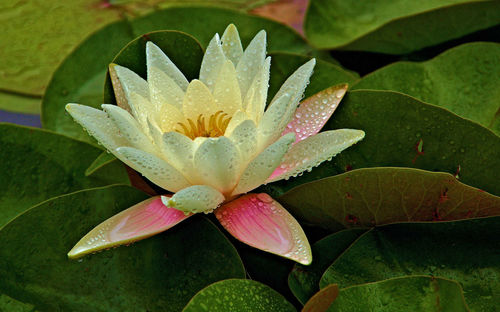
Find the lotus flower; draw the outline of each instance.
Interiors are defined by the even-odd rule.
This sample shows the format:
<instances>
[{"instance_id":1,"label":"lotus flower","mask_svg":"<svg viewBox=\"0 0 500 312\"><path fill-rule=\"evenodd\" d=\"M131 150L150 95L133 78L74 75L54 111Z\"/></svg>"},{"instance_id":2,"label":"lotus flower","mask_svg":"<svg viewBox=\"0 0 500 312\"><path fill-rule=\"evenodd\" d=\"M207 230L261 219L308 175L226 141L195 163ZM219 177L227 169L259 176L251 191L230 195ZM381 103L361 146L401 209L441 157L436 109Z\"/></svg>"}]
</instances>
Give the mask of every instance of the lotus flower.
<instances>
[{"instance_id":1,"label":"lotus flower","mask_svg":"<svg viewBox=\"0 0 500 312\"><path fill-rule=\"evenodd\" d=\"M298 222L276 201L265 193L248 193L262 184L290 178L323 162L364 137L364 131L347 129L318 133L335 109L346 90L346 85L325 90L306 100L298 106L315 65L314 58L301 66L287 79L265 110L271 60L266 54L266 34L263 30L257 34L244 51L236 27L229 24L221 39L216 34L210 42L202 61L199 78L189 82L181 72L155 44L148 42L146 47L147 69L147 81L128 69L114 64L109 66L118 106L102 104L103 111L82 105L68 104L66 108L70 115L109 151L126 164L160 187L175 195L155 196L124 211L103 222L82 238L68 254L69 258L77 258L89 253L146 238L166 230L196 213L214 212L223 227L237 239L251 246L309 265L312 260L310 245Z\"/></svg>"}]
</instances>

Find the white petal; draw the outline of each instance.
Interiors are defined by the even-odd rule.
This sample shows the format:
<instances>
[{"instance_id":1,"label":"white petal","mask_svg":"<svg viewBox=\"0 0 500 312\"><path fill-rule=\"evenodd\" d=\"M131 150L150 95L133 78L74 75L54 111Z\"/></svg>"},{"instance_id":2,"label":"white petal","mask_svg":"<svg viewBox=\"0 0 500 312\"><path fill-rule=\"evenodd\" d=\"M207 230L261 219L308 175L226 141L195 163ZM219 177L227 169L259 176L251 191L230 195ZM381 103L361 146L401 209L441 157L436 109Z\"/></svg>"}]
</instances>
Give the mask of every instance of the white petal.
<instances>
[{"instance_id":1,"label":"white petal","mask_svg":"<svg viewBox=\"0 0 500 312\"><path fill-rule=\"evenodd\" d=\"M192 140L185 136L177 132L168 132L163 134L161 147L161 151L163 155L168 161L171 164L184 174L193 184L196 179L193 169L193 160L194 156L195 144Z\"/></svg>"},{"instance_id":2,"label":"white petal","mask_svg":"<svg viewBox=\"0 0 500 312\"><path fill-rule=\"evenodd\" d=\"M127 139L132 146L139 149L144 150L150 153L156 153L156 149L152 143L149 137L144 134L142 128L138 123L128 112L121 108L115 105L103 104L102 107L117 127L122 135Z\"/></svg>"},{"instance_id":3,"label":"white petal","mask_svg":"<svg viewBox=\"0 0 500 312\"><path fill-rule=\"evenodd\" d=\"M225 199L224 195L212 187L205 185L196 185L183 189L176 193L170 198L162 196L163 203L169 207L172 207L186 213L198 213L203 212L207 213L212 211L220 205Z\"/></svg>"},{"instance_id":4,"label":"white petal","mask_svg":"<svg viewBox=\"0 0 500 312\"><path fill-rule=\"evenodd\" d=\"M232 195L242 194L252 190L263 184L266 180L273 172L280 163L283 157L288 150L290 146L295 140L295 136L292 132L282 137L267 148L251 161L241 176L237 186L233 191Z\"/></svg>"},{"instance_id":5,"label":"white petal","mask_svg":"<svg viewBox=\"0 0 500 312\"><path fill-rule=\"evenodd\" d=\"M240 85L240 89L243 97L244 98L256 74L261 67L264 62L266 54L266 33L263 29L255 36L246 49L241 59L236 68L238 75L238 80Z\"/></svg>"},{"instance_id":6,"label":"white petal","mask_svg":"<svg viewBox=\"0 0 500 312\"><path fill-rule=\"evenodd\" d=\"M162 142L162 138L163 132L157 123L155 119L149 119L147 120L150 137L153 139L155 145L157 146L161 146Z\"/></svg>"},{"instance_id":7,"label":"white petal","mask_svg":"<svg viewBox=\"0 0 500 312\"><path fill-rule=\"evenodd\" d=\"M224 136L229 137L236 127L243 122L250 119L248 115L245 112L241 111L237 111L231 118L231 119L228 125L224 134Z\"/></svg>"},{"instance_id":8,"label":"white petal","mask_svg":"<svg viewBox=\"0 0 500 312\"><path fill-rule=\"evenodd\" d=\"M199 175L204 184L212 186L220 191L220 192L225 193L231 190L235 186L240 168L240 158L238 150L232 142L226 137L222 136L217 138L209 138L202 143L195 152L194 159L194 166L196 171Z\"/></svg>"},{"instance_id":9,"label":"white petal","mask_svg":"<svg viewBox=\"0 0 500 312\"><path fill-rule=\"evenodd\" d=\"M200 72L199 79L207 85L210 90L212 90L214 86L217 77L222 66L226 60L226 58L222 49L218 33L216 34L210 42L203 57Z\"/></svg>"},{"instance_id":10,"label":"white petal","mask_svg":"<svg viewBox=\"0 0 500 312\"><path fill-rule=\"evenodd\" d=\"M149 87L147 82L142 78L134 72L127 68L117 65L113 67L121 84L124 92L129 102L131 101L130 96L132 93L136 93L146 99L149 99Z\"/></svg>"},{"instance_id":11,"label":"white petal","mask_svg":"<svg viewBox=\"0 0 500 312\"><path fill-rule=\"evenodd\" d=\"M147 120L150 118L154 118L156 114L156 108L149 100L149 95L147 98L135 92L131 92L129 96L129 104L131 108L133 114L135 118L139 123L144 132L147 132L148 130Z\"/></svg>"},{"instance_id":12,"label":"white petal","mask_svg":"<svg viewBox=\"0 0 500 312\"><path fill-rule=\"evenodd\" d=\"M227 58L232 61L234 65L238 64L240 59L243 54L243 50L240 38L237 29L234 24L230 24L226 29L223 34L221 39L222 43L222 49L226 57Z\"/></svg>"},{"instance_id":13,"label":"white petal","mask_svg":"<svg viewBox=\"0 0 500 312\"><path fill-rule=\"evenodd\" d=\"M258 135L256 126L253 120L245 120L236 127L229 137L229 138L239 150L242 161L246 164L248 160L252 159L257 151L257 143Z\"/></svg>"},{"instance_id":14,"label":"white petal","mask_svg":"<svg viewBox=\"0 0 500 312\"><path fill-rule=\"evenodd\" d=\"M238 81L236 75L236 71L233 64L230 60L227 60L222 67L220 71L217 79L215 85L213 93L217 110L221 110L229 115L233 115L236 111L241 110L242 101Z\"/></svg>"},{"instance_id":15,"label":"white petal","mask_svg":"<svg viewBox=\"0 0 500 312\"><path fill-rule=\"evenodd\" d=\"M155 67L150 66L148 69L148 85L149 83L151 101L159 108L166 103L170 104L180 110L182 109L182 103L184 95L183 91L173 79L166 74L161 70Z\"/></svg>"},{"instance_id":16,"label":"white petal","mask_svg":"<svg viewBox=\"0 0 500 312\"><path fill-rule=\"evenodd\" d=\"M113 122L104 111L99 110L88 106L77 104L67 104L66 109L73 118L78 123L92 136L109 151L113 153L115 149L121 146L129 146L130 144L125 137L121 136L119 130Z\"/></svg>"},{"instance_id":17,"label":"white petal","mask_svg":"<svg viewBox=\"0 0 500 312\"><path fill-rule=\"evenodd\" d=\"M258 126L259 134L259 148L264 148L278 139L286 126L290 118L286 116L286 115L291 98L291 94L285 93L268 108L264 114ZM283 120L288 118L288 120L286 121Z\"/></svg>"},{"instance_id":18,"label":"white petal","mask_svg":"<svg viewBox=\"0 0 500 312\"><path fill-rule=\"evenodd\" d=\"M190 185L186 178L176 169L174 167L163 160L151 154L131 147L120 147L115 151L124 158L124 162L128 165L142 174L152 182L165 189L172 192L176 192Z\"/></svg>"},{"instance_id":19,"label":"white petal","mask_svg":"<svg viewBox=\"0 0 500 312\"><path fill-rule=\"evenodd\" d=\"M199 115L203 115L206 119L217 111L214 98L212 94L205 84L199 80L192 80L189 85L186 92L183 103L183 113L186 118L195 121L198 119Z\"/></svg>"},{"instance_id":20,"label":"white petal","mask_svg":"<svg viewBox=\"0 0 500 312\"><path fill-rule=\"evenodd\" d=\"M283 158L282 162L277 171L277 174L273 174L267 182L272 182L291 177L317 166L324 161L330 159L342 151L364 138L365 133L361 130L347 129L338 129L319 133L295 144Z\"/></svg>"},{"instance_id":21,"label":"white petal","mask_svg":"<svg viewBox=\"0 0 500 312\"><path fill-rule=\"evenodd\" d=\"M175 130L179 127L179 123L184 121L184 117L183 113L174 106L167 104L163 104L157 116L155 116L157 122L162 132L166 132Z\"/></svg>"},{"instance_id":22,"label":"white petal","mask_svg":"<svg viewBox=\"0 0 500 312\"><path fill-rule=\"evenodd\" d=\"M259 122L263 114L266 104L269 81L270 63L271 59L272 58L268 57L256 75L248 91L244 101L243 106L249 116L251 116L254 121Z\"/></svg>"},{"instance_id":23,"label":"white petal","mask_svg":"<svg viewBox=\"0 0 500 312\"><path fill-rule=\"evenodd\" d=\"M291 106L295 105L294 110L301 98L312 74L314 67L316 62L314 58L304 64L300 67L285 81L276 94L270 104L271 105L284 94L288 93L292 95L292 101Z\"/></svg>"},{"instance_id":24,"label":"white petal","mask_svg":"<svg viewBox=\"0 0 500 312\"><path fill-rule=\"evenodd\" d=\"M150 68L154 67L159 69L171 78L182 90L186 90L188 85L188 81L183 74L169 58L165 55L161 49L151 42L147 42L146 47L146 53L148 72L148 81L150 76Z\"/></svg>"}]
</instances>

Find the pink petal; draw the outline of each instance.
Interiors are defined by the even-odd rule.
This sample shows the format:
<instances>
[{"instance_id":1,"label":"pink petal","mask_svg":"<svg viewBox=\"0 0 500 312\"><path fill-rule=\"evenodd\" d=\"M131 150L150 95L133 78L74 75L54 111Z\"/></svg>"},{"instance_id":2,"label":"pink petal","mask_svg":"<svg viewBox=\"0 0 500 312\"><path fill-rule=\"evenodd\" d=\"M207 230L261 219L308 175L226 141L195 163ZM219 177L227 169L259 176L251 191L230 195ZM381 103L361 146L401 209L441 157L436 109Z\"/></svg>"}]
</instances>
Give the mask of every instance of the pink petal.
<instances>
[{"instance_id":1,"label":"pink petal","mask_svg":"<svg viewBox=\"0 0 500 312\"><path fill-rule=\"evenodd\" d=\"M282 134L283 135L290 132L294 132L296 135L296 143L319 132L328 120L335 110L346 92L348 87L348 84L342 84L325 89L304 100L297 109L294 117L290 123L287 126Z\"/></svg>"},{"instance_id":2,"label":"pink petal","mask_svg":"<svg viewBox=\"0 0 500 312\"><path fill-rule=\"evenodd\" d=\"M93 229L78 242L68 254L68 257L74 259L100 250L118 246L124 244L129 244L136 241L147 238L164 231L172 227L190 216L174 208L167 207L162 203L161 196L156 196L135 205L130 208L123 211L103 222Z\"/></svg>"},{"instance_id":3,"label":"pink petal","mask_svg":"<svg viewBox=\"0 0 500 312\"><path fill-rule=\"evenodd\" d=\"M237 239L251 246L298 262L307 265L311 263L312 259L311 249L306 236L299 224L280 204L265 193L258 194L247 194L232 201L215 210L215 214L218 219L224 228Z\"/></svg>"}]
</instances>

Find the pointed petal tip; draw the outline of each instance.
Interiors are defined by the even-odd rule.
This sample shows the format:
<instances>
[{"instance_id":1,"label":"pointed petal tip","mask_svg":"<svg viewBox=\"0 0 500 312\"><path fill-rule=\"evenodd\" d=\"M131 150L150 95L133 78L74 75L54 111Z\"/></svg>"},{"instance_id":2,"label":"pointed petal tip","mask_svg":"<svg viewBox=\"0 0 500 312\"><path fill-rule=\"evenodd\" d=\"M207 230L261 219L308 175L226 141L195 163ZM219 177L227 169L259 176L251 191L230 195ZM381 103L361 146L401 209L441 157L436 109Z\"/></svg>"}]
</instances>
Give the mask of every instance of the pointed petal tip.
<instances>
[{"instance_id":1,"label":"pointed petal tip","mask_svg":"<svg viewBox=\"0 0 500 312\"><path fill-rule=\"evenodd\" d=\"M215 215L222 225L229 233L242 242L264 251L269 252L305 265L312 263L312 254L310 245L305 234L297 220L281 206L278 202L274 200L266 193L248 194L240 197L222 206L215 211Z\"/></svg>"},{"instance_id":2,"label":"pointed petal tip","mask_svg":"<svg viewBox=\"0 0 500 312\"><path fill-rule=\"evenodd\" d=\"M108 219L97 226L83 237L70 251L67 255L69 259L77 259L92 253L126 244L129 244L147 238L164 231L176 225L190 216L183 213L173 208L165 206L160 199L160 196L155 196L131 207Z\"/></svg>"}]
</instances>

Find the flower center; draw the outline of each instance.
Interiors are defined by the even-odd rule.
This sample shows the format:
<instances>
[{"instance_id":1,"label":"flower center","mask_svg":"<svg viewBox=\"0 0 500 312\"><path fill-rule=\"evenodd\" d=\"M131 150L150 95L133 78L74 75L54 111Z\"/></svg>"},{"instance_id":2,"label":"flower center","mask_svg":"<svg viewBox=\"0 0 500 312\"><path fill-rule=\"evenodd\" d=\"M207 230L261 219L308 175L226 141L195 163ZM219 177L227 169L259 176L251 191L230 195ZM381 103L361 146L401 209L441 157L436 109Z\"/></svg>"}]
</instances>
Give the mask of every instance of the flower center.
<instances>
[{"instance_id":1,"label":"flower center","mask_svg":"<svg viewBox=\"0 0 500 312\"><path fill-rule=\"evenodd\" d=\"M176 131L187 136L192 139L194 139L197 137L218 137L224 135L226 129L231 119L228 115L222 111L218 111L214 114L213 114L208 118L200 114L196 120L188 119L184 122L179 122Z\"/></svg>"}]
</instances>

